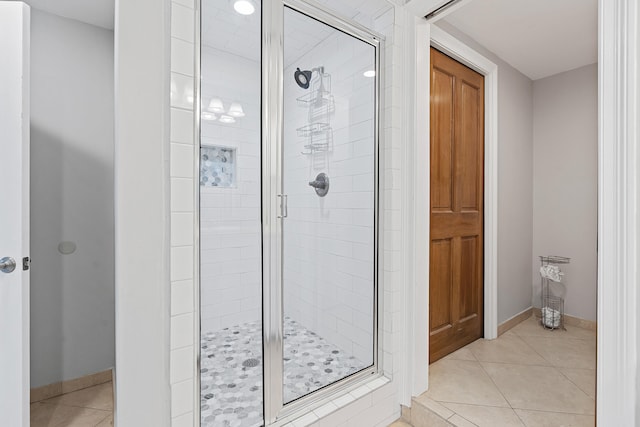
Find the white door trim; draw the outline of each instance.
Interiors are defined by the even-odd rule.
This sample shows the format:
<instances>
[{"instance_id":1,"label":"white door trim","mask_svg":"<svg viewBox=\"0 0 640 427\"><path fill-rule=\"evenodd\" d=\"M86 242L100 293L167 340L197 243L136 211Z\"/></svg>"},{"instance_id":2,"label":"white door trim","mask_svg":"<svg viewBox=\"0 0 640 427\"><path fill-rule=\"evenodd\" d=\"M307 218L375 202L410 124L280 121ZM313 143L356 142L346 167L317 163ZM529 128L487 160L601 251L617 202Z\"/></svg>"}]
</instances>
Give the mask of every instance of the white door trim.
<instances>
[{"instance_id":1,"label":"white door trim","mask_svg":"<svg viewBox=\"0 0 640 427\"><path fill-rule=\"evenodd\" d=\"M597 425L636 426L639 420L636 405L637 394L638 314L638 216L638 146L640 134L637 121L640 110L640 64L640 25L639 8L636 0L599 0L599 115L598 236L598 328L597 363Z\"/></svg>"},{"instance_id":2,"label":"white door trim","mask_svg":"<svg viewBox=\"0 0 640 427\"><path fill-rule=\"evenodd\" d=\"M2 131L0 143L0 181L2 185L2 198L0 210L0 222L3 228L0 238L0 258L12 258L15 264L13 269L0 273L0 404L1 424L19 427L29 427L30 359L30 273L23 269L22 259L29 256L30 242L29 230L30 210L29 177L30 131L29 123L30 115L30 7L22 2L0 1L0 51L3 61L0 67L0 78L3 85L0 97L0 127Z\"/></svg>"}]
</instances>

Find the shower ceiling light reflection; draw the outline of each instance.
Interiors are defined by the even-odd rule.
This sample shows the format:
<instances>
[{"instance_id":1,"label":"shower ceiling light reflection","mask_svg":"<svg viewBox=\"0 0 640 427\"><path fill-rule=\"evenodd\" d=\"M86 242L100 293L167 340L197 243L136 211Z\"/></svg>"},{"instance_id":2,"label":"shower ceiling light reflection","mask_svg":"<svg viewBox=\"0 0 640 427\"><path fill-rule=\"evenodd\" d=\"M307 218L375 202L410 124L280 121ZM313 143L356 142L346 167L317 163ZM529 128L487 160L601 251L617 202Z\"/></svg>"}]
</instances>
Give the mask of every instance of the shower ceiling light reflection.
<instances>
[{"instance_id":1,"label":"shower ceiling light reflection","mask_svg":"<svg viewBox=\"0 0 640 427\"><path fill-rule=\"evenodd\" d=\"M250 15L254 13L255 11L255 6L252 1L248 0L238 0L234 2L234 10L238 13L244 15Z\"/></svg>"}]
</instances>

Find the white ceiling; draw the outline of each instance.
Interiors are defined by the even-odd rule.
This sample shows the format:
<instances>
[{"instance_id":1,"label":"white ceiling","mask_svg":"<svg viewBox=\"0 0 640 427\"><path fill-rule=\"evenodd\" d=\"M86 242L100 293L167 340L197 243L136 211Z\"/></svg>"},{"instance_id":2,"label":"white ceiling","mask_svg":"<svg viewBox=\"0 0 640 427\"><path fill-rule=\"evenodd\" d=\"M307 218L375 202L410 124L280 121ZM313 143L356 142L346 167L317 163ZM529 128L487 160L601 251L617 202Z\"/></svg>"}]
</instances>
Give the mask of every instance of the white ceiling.
<instances>
[{"instance_id":1,"label":"white ceiling","mask_svg":"<svg viewBox=\"0 0 640 427\"><path fill-rule=\"evenodd\" d=\"M114 18L115 0L21 0L35 8L54 14L112 30L114 29Z\"/></svg>"},{"instance_id":2,"label":"white ceiling","mask_svg":"<svg viewBox=\"0 0 640 427\"><path fill-rule=\"evenodd\" d=\"M259 1L255 13L248 16L240 15L233 10L232 2L219 0L202 1L202 41L203 45L256 61L260 60L261 39L260 8ZM318 23L298 13L287 10L285 14L285 32L284 36L285 50L285 66L289 65L294 61L308 52L316 45L335 31L330 27ZM347 17L365 25L374 26L374 20L393 8L387 0L318 0L318 2L339 15Z\"/></svg>"},{"instance_id":3,"label":"white ceiling","mask_svg":"<svg viewBox=\"0 0 640 427\"><path fill-rule=\"evenodd\" d=\"M465 33L531 79L535 80L597 62L597 0L473 0L466 5L447 15L444 20Z\"/></svg>"}]
</instances>

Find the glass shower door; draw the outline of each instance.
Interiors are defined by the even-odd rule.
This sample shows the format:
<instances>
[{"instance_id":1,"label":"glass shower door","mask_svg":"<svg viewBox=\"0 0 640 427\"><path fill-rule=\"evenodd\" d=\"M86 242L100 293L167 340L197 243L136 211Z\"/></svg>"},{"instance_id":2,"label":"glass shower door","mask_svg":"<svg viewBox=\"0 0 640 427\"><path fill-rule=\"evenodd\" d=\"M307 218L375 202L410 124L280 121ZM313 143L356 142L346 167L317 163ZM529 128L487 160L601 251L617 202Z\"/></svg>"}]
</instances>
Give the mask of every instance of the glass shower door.
<instances>
[{"instance_id":1,"label":"glass shower door","mask_svg":"<svg viewBox=\"0 0 640 427\"><path fill-rule=\"evenodd\" d=\"M200 44L200 142L199 147L200 293L200 426L205 427L256 427L264 425L263 336L262 306L261 151L261 34L260 28L262 1L251 2L252 9L236 9L233 2L213 0L201 0L202 18ZM193 80L187 76L176 75L173 80L179 83L172 91L172 96L182 100L183 109L193 109ZM181 155L194 148L187 146L175 155Z\"/></svg>"},{"instance_id":2,"label":"glass shower door","mask_svg":"<svg viewBox=\"0 0 640 427\"><path fill-rule=\"evenodd\" d=\"M317 20L293 8L284 7L284 113L282 167L282 187L284 208L282 226L283 356L283 391L285 404L375 365L376 319L376 236L377 82L377 50L373 39L367 41L353 33Z\"/></svg>"}]
</instances>

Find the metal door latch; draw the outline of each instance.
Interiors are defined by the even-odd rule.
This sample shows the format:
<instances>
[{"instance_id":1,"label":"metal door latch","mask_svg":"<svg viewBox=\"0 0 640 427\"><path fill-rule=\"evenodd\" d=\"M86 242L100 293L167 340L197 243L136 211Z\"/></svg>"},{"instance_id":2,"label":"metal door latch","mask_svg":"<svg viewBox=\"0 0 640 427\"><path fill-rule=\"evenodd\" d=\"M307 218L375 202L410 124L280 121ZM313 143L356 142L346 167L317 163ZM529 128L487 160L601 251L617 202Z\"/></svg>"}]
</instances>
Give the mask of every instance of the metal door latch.
<instances>
[{"instance_id":1,"label":"metal door latch","mask_svg":"<svg viewBox=\"0 0 640 427\"><path fill-rule=\"evenodd\" d=\"M5 257L1 259L0 260L0 271L4 273L10 273L14 271L16 266L16 263L14 259L10 257Z\"/></svg>"},{"instance_id":2,"label":"metal door latch","mask_svg":"<svg viewBox=\"0 0 640 427\"><path fill-rule=\"evenodd\" d=\"M30 269L31 260L30 257L24 257L22 261L22 265L23 271L26 271Z\"/></svg>"}]
</instances>

